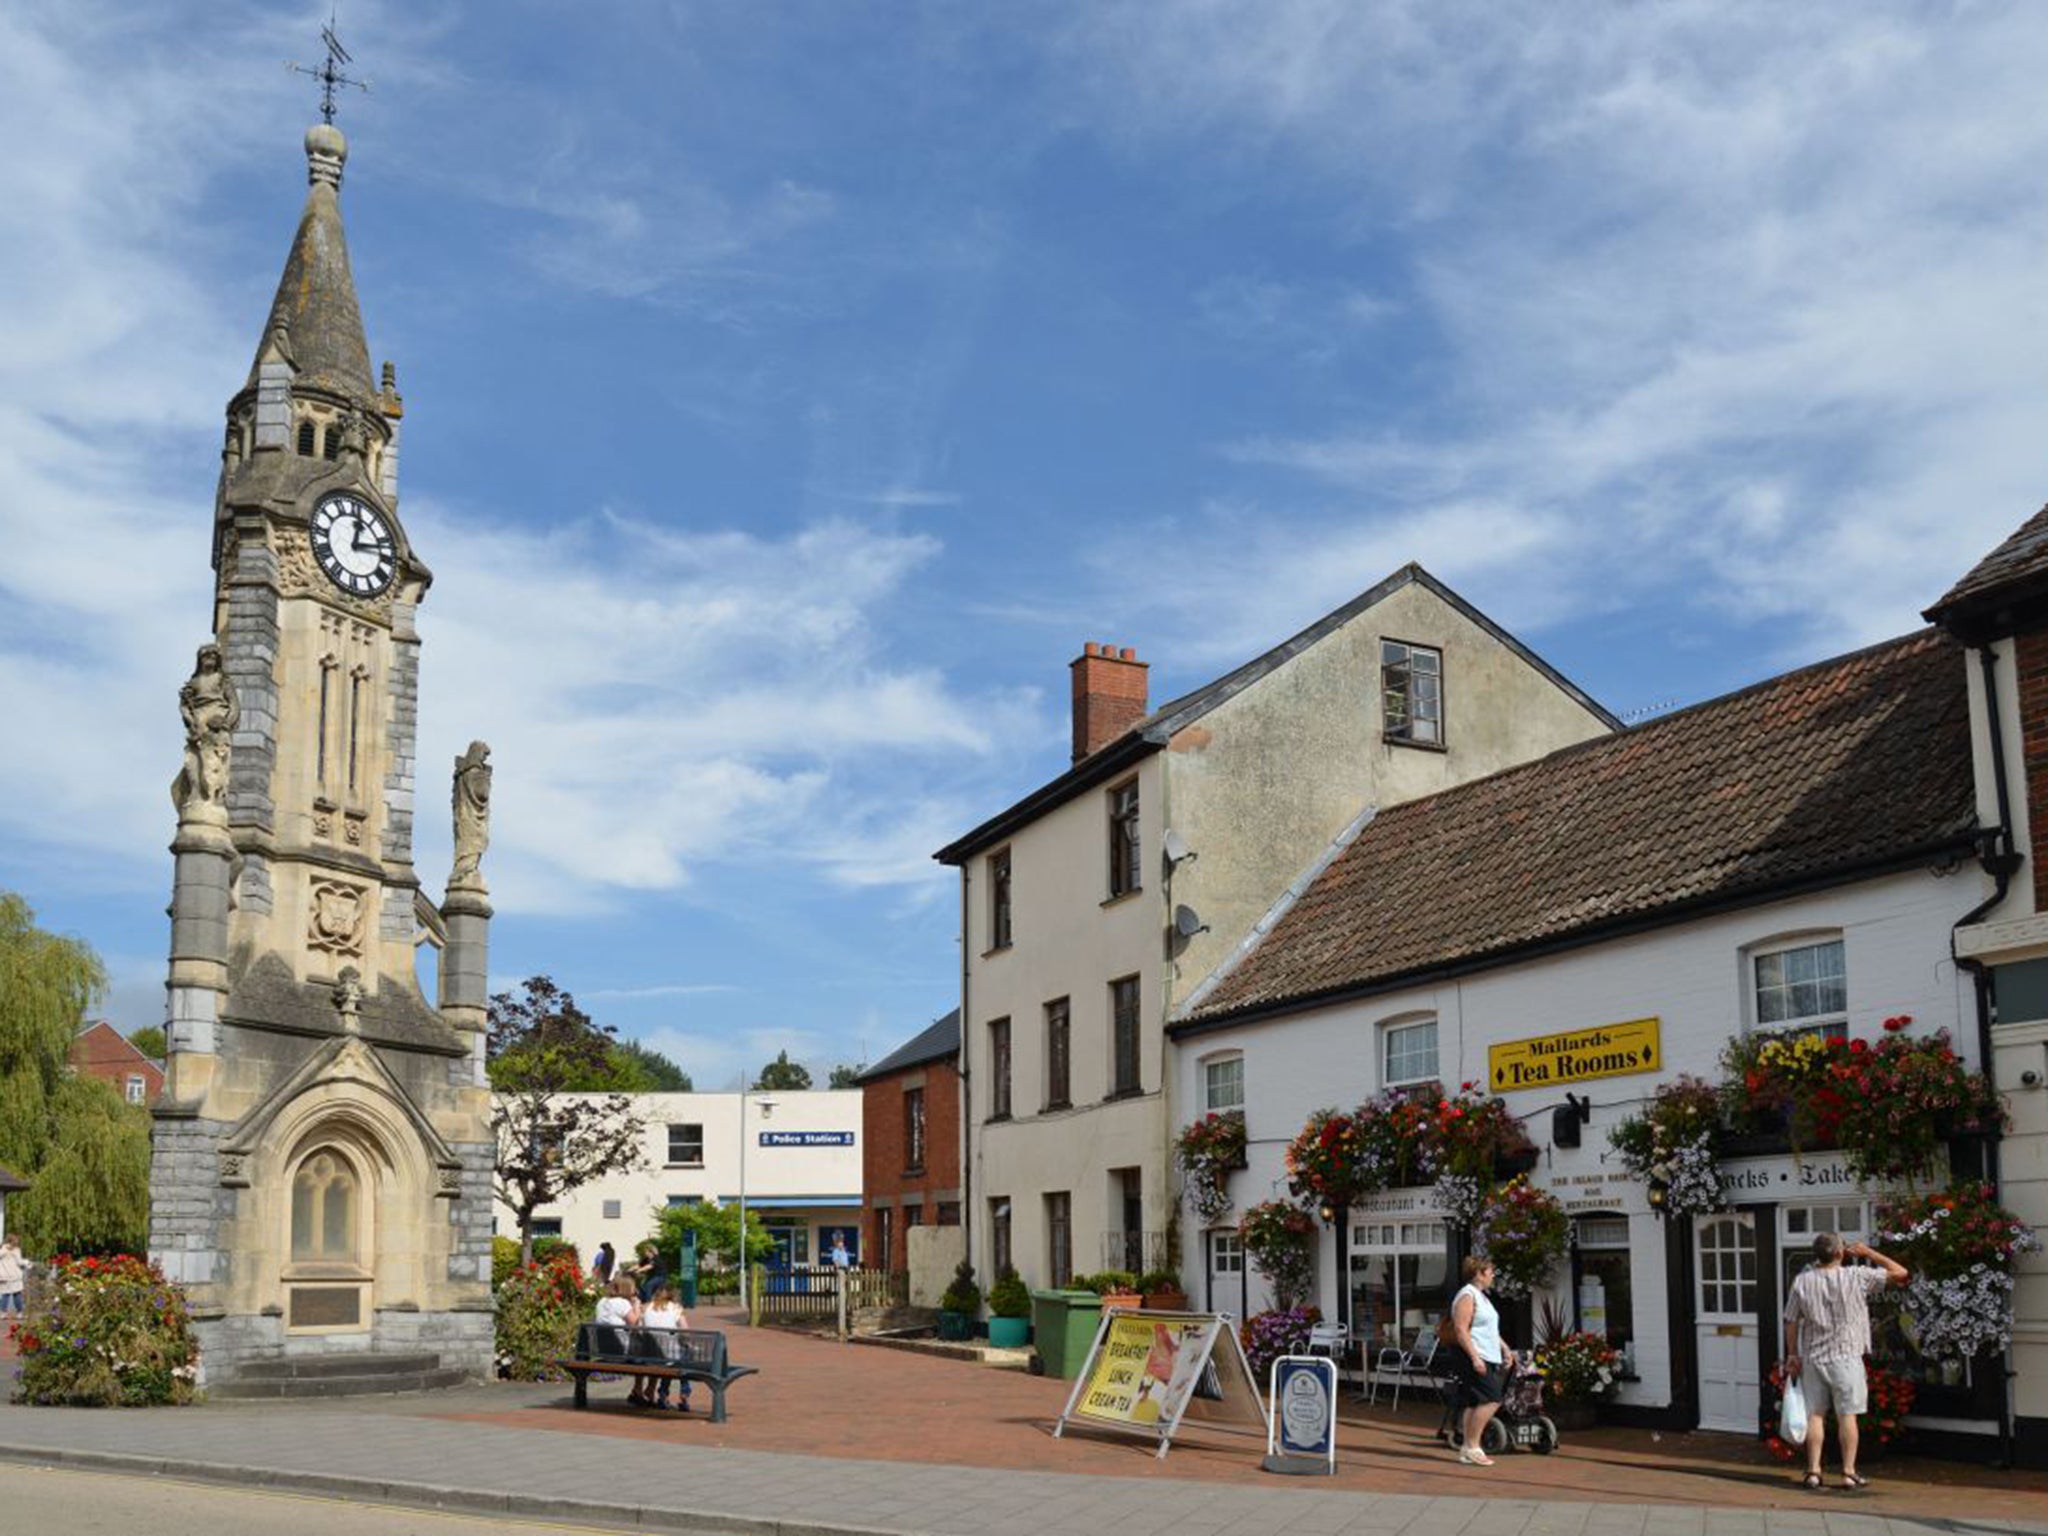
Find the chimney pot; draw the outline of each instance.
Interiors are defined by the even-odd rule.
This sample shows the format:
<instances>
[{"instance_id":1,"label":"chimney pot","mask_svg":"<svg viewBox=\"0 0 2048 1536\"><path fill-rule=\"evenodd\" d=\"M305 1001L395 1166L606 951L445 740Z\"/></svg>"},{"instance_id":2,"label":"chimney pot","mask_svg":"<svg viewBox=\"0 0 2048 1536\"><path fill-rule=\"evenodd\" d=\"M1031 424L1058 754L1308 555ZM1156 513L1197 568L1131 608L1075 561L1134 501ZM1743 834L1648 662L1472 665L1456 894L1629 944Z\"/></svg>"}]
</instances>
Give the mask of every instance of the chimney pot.
<instances>
[{"instance_id":1,"label":"chimney pot","mask_svg":"<svg viewBox=\"0 0 2048 1536\"><path fill-rule=\"evenodd\" d=\"M1148 664L1137 660L1134 648L1090 641L1084 643L1083 654L1070 664L1072 680L1072 756L1076 762L1120 737L1148 712Z\"/></svg>"}]
</instances>

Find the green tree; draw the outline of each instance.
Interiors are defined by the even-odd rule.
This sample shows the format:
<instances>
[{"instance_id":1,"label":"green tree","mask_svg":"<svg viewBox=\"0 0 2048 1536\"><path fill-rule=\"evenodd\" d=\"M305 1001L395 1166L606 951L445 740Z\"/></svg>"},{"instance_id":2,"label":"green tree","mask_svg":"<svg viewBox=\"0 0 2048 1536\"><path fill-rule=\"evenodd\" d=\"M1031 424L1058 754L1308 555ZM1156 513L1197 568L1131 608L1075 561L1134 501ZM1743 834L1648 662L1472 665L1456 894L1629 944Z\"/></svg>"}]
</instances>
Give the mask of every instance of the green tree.
<instances>
[{"instance_id":1,"label":"green tree","mask_svg":"<svg viewBox=\"0 0 2048 1536\"><path fill-rule=\"evenodd\" d=\"M636 1092L693 1092L693 1082L690 1075L665 1054L631 1039L615 1042L612 1055L622 1075L630 1078L632 1084L623 1091Z\"/></svg>"},{"instance_id":2,"label":"green tree","mask_svg":"<svg viewBox=\"0 0 2048 1536\"><path fill-rule=\"evenodd\" d=\"M866 1070L866 1063L836 1065L831 1069L828 1086L833 1089L851 1089L859 1087L859 1075Z\"/></svg>"},{"instance_id":3,"label":"green tree","mask_svg":"<svg viewBox=\"0 0 2048 1536\"><path fill-rule=\"evenodd\" d=\"M128 1041L146 1056L161 1062L167 1058L168 1046L165 1032L161 1026L144 1026L131 1032L127 1037Z\"/></svg>"},{"instance_id":4,"label":"green tree","mask_svg":"<svg viewBox=\"0 0 2048 1536\"><path fill-rule=\"evenodd\" d=\"M753 1091L801 1091L810 1089L812 1085L811 1075L802 1064L790 1061L786 1049L778 1053L776 1059L763 1067L753 1086Z\"/></svg>"},{"instance_id":5,"label":"green tree","mask_svg":"<svg viewBox=\"0 0 2048 1536\"><path fill-rule=\"evenodd\" d=\"M654 1224L647 1237L672 1259L679 1253L685 1232L695 1232L699 1259L718 1254L727 1264L733 1263L740 1235L738 1203L720 1205L702 1201L697 1204L654 1208ZM758 1263L774 1250L774 1241L762 1224L758 1210L747 1210L747 1245L749 1258Z\"/></svg>"},{"instance_id":6,"label":"green tree","mask_svg":"<svg viewBox=\"0 0 2048 1536\"><path fill-rule=\"evenodd\" d=\"M32 1187L9 1204L12 1223L31 1253L100 1252L145 1246L148 1220L149 1118L146 1111L126 1104L110 1085L72 1076L67 1068L71 1043L86 1014L105 990L105 971L91 948L79 940L49 933L36 925L32 908L16 894L0 892L0 1163L29 1179Z\"/></svg>"},{"instance_id":7,"label":"green tree","mask_svg":"<svg viewBox=\"0 0 2048 1536\"><path fill-rule=\"evenodd\" d=\"M490 997L487 1068L493 1092L492 1120L496 1143L495 1195L514 1214L519 1228L522 1264L533 1260L532 1226L535 1212L597 1178L638 1168L644 1159L644 1123L634 1108L615 1050L614 1031L596 1023L547 976L535 976L522 984L521 995L502 993Z\"/></svg>"}]
</instances>

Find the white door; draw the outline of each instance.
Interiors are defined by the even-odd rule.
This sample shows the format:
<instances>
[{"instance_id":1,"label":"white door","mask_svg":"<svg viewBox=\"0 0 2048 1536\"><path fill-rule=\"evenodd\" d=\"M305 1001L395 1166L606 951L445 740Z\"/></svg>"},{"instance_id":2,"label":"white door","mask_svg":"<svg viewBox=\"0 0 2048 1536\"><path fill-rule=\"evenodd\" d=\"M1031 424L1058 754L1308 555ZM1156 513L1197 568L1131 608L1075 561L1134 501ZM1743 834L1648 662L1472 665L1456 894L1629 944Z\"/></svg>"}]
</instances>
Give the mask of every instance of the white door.
<instances>
[{"instance_id":1,"label":"white door","mask_svg":"<svg viewBox=\"0 0 2048 1536\"><path fill-rule=\"evenodd\" d=\"M1696 1324L1701 1428L1752 1434L1757 1430L1760 1383L1757 1306L1758 1263L1753 1216L1732 1213L1696 1218Z\"/></svg>"}]
</instances>

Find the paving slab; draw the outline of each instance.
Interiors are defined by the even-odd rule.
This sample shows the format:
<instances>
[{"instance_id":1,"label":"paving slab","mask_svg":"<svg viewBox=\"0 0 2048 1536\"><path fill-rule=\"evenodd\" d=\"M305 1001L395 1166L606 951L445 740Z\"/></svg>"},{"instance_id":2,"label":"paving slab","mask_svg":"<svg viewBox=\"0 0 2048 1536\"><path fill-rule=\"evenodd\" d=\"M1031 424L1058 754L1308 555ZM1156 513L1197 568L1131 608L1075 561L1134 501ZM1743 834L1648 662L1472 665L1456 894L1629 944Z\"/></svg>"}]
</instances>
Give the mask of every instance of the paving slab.
<instances>
[{"instance_id":1,"label":"paving slab","mask_svg":"<svg viewBox=\"0 0 2048 1536\"><path fill-rule=\"evenodd\" d=\"M0 1455L331 1492L382 1501L664 1529L803 1536L852 1531L948 1536L1094 1536L1109 1524L1130 1535L1229 1529L1244 1536L1955 1536L2048 1536L2048 1477L1899 1459L1870 1468L1880 1479L1869 1495L1807 1494L1753 1442L1604 1430L1574 1436L1553 1456L1504 1456L1493 1469L1461 1467L1432 1436L1435 1408L1360 1410L1340 1426L1338 1476L1314 1481L1260 1473L1258 1437L1226 1426L1192 1424L1163 1461L1140 1439L1086 1432L1050 1437L1069 1384L968 1362L742 1327L729 1325L733 1359L763 1370L732 1388L726 1425L689 1415L627 1408L621 1387L596 1386L590 1412L575 1411L566 1386L505 1384L396 1398L138 1411L52 1410L0 1405Z\"/></svg>"}]
</instances>

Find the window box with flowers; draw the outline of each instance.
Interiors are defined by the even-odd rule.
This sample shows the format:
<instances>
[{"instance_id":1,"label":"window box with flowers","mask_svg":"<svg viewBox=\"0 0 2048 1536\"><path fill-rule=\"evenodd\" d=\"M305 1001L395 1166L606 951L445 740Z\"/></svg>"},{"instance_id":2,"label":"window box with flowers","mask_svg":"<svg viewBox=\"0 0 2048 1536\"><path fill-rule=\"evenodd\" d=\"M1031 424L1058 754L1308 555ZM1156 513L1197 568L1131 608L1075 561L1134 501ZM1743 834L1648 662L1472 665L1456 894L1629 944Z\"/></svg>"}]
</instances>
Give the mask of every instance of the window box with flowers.
<instances>
[{"instance_id":1,"label":"window box with flowers","mask_svg":"<svg viewBox=\"0 0 2048 1536\"><path fill-rule=\"evenodd\" d=\"M1176 1141L1176 1160L1186 1179L1188 1191L1197 1213L1204 1223L1215 1223L1231 1208L1227 1185L1230 1173L1247 1168L1247 1128L1243 1111L1233 1110L1206 1114L1183 1128Z\"/></svg>"}]
</instances>

